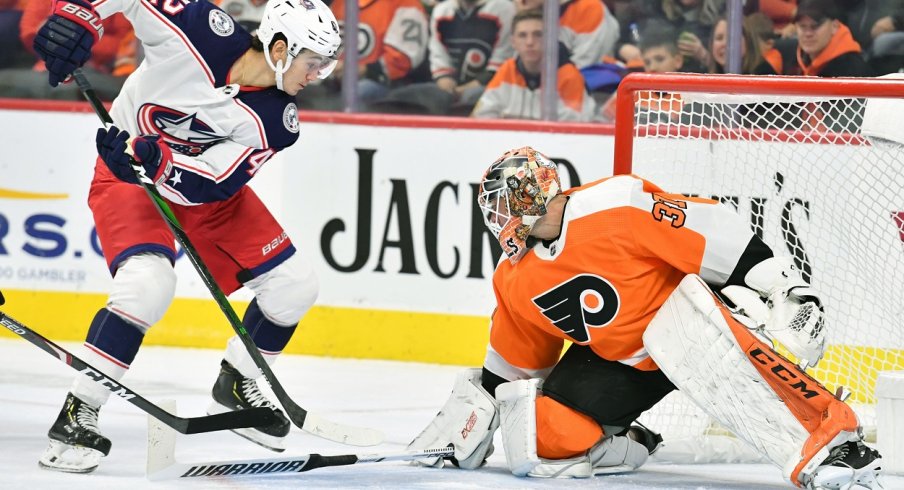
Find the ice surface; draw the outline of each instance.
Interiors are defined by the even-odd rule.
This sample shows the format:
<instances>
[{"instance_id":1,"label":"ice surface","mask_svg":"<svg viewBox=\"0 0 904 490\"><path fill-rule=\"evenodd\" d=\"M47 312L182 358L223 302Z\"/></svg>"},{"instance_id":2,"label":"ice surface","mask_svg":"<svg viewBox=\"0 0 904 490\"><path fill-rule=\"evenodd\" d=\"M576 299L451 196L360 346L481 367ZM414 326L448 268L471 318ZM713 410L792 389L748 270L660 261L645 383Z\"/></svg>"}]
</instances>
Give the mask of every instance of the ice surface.
<instances>
[{"instance_id":1,"label":"ice surface","mask_svg":"<svg viewBox=\"0 0 904 490\"><path fill-rule=\"evenodd\" d=\"M46 431L57 415L75 371L21 339L0 339L0 358L5 369L0 370L0 475L0 489L249 489L306 488L459 489L604 488L608 490L641 489L724 489L728 490L793 488L783 483L778 469L768 465L686 465L648 464L636 472L584 480L545 480L516 478L507 471L501 450L490 458L488 466L477 471L412 467L403 462L363 463L351 466L326 468L285 476L255 476L200 480L149 482L145 477L147 416L131 404L115 397L101 410L100 428L113 442L112 450L96 472L86 475L58 473L40 469L36 463L46 444ZM336 359L285 355L273 368L291 396L302 406L336 422L379 428L387 434L384 444L369 449L345 446L311 436L297 429L290 435L287 452L277 455L228 432L177 437L176 457L184 463L299 455L316 452L323 454L358 454L399 451L426 425L447 397L459 367L397 362ZM209 400L208 391L217 375L221 353L217 351L144 346L123 382L150 400L176 399L180 416L202 416ZM904 489L904 476L887 479L886 489ZM62 344L79 356L81 347L75 344Z\"/></svg>"}]
</instances>

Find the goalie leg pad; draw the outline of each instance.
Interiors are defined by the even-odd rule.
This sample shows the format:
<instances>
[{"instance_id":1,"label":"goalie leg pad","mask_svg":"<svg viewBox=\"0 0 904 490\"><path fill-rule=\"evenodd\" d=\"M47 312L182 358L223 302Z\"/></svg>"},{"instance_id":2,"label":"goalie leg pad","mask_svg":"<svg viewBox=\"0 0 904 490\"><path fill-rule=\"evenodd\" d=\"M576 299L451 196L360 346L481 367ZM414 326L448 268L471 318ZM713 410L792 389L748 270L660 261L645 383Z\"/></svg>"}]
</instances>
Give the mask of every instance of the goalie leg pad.
<instances>
[{"instance_id":1,"label":"goalie leg pad","mask_svg":"<svg viewBox=\"0 0 904 490\"><path fill-rule=\"evenodd\" d=\"M704 410L782 469L786 479L798 486L827 458L831 448L854 437L858 429L858 420L850 407L838 400L820 384L755 336L727 310L697 275L688 275L657 313L644 334L644 346L670 380Z\"/></svg>"},{"instance_id":2,"label":"goalie leg pad","mask_svg":"<svg viewBox=\"0 0 904 490\"><path fill-rule=\"evenodd\" d=\"M594 475L634 470L646 461L649 451L644 445L627 437L602 437L602 430L594 423L596 430L589 431L593 436L592 447L573 457L558 459L546 459L538 456L537 412L548 407L539 402L550 399L537 397L540 379L533 379L504 383L497 388L496 393L502 419L501 428L507 464L514 475L547 478L587 478ZM586 425L580 428L586 432ZM579 446L581 441L574 440Z\"/></svg>"},{"instance_id":3,"label":"goalie leg pad","mask_svg":"<svg viewBox=\"0 0 904 490\"><path fill-rule=\"evenodd\" d=\"M459 373L450 396L438 414L420 434L408 445L408 449L417 450L441 447L452 445L455 449L453 462L462 469L476 469L483 465L487 457L493 453L493 436L499 425L499 419L497 403L481 386L482 369L468 369ZM440 467L444 464L440 457L419 459L418 464Z\"/></svg>"}]
</instances>

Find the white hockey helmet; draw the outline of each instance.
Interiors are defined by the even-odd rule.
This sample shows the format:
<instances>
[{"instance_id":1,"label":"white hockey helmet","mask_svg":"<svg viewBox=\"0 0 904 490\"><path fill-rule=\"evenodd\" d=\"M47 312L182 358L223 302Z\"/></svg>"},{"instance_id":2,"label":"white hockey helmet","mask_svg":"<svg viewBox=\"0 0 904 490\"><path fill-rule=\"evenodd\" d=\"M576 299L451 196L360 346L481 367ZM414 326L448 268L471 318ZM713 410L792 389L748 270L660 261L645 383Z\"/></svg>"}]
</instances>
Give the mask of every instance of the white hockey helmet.
<instances>
[{"instance_id":1,"label":"white hockey helmet","mask_svg":"<svg viewBox=\"0 0 904 490\"><path fill-rule=\"evenodd\" d=\"M506 152L489 167L481 180L478 196L478 203L484 218L485 224L496 237L505 253L513 264L518 262L526 251L526 240L535 222L547 212L547 204L562 191L556 164L546 156L530 147L523 147Z\"/></svg>"},{"instance_id":2,"label":"white hockey helmet","mask_svg":"<svg viewBox=\"0 0 904 490\"><path fill-rule=\"evenodd\" d=\"M328 59L319 70L318 78L325 79L330 75L335 67L339 56L341 37L338 24L332 11L320 0L269 0L256 33L264 48L266 62L276 74L277 87L282 90L282 76L287 71L293 60L304 48L308 49ZM281 59L274 64L269 55L269 49L276 33L282 33L286 38L288 53L284 64Z\"/></svg>"}]
</instances>

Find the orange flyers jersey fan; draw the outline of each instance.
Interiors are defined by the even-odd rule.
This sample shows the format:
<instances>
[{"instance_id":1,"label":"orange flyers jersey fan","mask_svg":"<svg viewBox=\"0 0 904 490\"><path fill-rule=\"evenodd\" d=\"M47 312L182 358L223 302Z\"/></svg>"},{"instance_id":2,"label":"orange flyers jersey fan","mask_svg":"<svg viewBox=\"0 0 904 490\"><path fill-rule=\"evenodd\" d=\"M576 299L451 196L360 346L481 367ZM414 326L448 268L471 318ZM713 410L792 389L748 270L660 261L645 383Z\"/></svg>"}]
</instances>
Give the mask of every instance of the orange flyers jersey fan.
<instances>
[{"instance_id":1,"label":"orange flyers jersey fan","mask_svg":"<svg viewBox=\"0 0 904 490\"><path fill-rule=\"evenodd\" d=\"M420 0L359 0L359 33L358 37L359 63L364 64L379 62L383 65L383 71L390 80L396 80L407 75L425 59L427 53L428 33L428 17ZM344 27L345 1L334 1L330 6L340 25Z\"/></svg>"},{"instance_id":2,"label":"orange flyers jersey fan","mask_svg":"<svg viewBox=\"0 0 904 490\"><path fill-rule=\"evenodd\" d=\"M653 184L635 176L626 175L609 178L569 190L561 234L556 241L536 244L514 267L508 260L501 260L492 279L498 307L493 314L487 358L484 367L508 379L545 376L558 360L565 340L589 346L599 356L644 370L658 369L643 347L642 334L659 308L687 274L696 273L713 286L720 286L728 280L753 236L751 229L733 210L714 201L666 193Z\"/></svg>"},{"instance_id":3,"label":"orange flyers jersey fan","mask_svg":"<svg viewBox=\"0 0 904 490\"><path fill-rule=\"evenodd\" d=\"M472 117L483 118L524 119L541 119L541 97L539 83L532 87L519 67L516 58L509 58L499 69L487 85L472 113ZM595 107L595 102L586 89L585 81L580 72L571 62L560 65L557 74L557 112L559 121L575 121L588 122L592 120Z\"/></svg>"}]
</instances>

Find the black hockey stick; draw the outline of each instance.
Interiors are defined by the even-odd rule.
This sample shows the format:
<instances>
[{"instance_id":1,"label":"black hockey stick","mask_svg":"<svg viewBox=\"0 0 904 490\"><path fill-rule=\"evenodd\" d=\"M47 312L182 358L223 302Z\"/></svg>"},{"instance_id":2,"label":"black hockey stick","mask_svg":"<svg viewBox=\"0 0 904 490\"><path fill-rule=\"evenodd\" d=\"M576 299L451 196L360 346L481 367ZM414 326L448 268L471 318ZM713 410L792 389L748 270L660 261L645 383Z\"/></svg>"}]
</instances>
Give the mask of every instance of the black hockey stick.
<instances>
[{"instance_id":1,"label":"black hockey stick","mask_svg":"<svg viewBox=\"0 0 904 490\"><path fill-rule=\"evenodd\" d=\"M300 428L314 435L338 442L355 445L366 446L379 444L383 439L382 433L373 429L353 427L334 423L311 414L292 400L260 353L241 321L189 239L169 205L146 175L141 165L132 160L132 165L141 184L173 232L183 249L232 327L268 383L291 421ZM73 75L81 91L103 123L108 126L113 124L113 120L80 69L76 69Z\"/></svg>"},{"instance_id":2,"label":"black hockey stick","mask_svg":"<svg viewBox=\"0 0 904 490\"><path fill-rule=\"evenodd\" d=\"M126 400L173 429L184 434L190 434L269 425L276 420L273 411L263 407L190 418L178 417L150 402L106 374L26 326L0 311L0 323L6 328L26 340L107 388L114 394ZM0 305L4 304L5 300L0 292Z\"/></svg>"},{"instance_id":3,"label":"black hockey stick","mask_svg":"<svg viewBox=\"0 0 904 490\"><path fill-rule=\"evenodd\" d=\"M286 456L277 458L255 459L194 463L181 463L173 457L163 466L147 474L147 478L152 481L172 479L216 479L220 481L225 477L289 475L325 467L350 465L362 463L393 461L410 461L423 458L450 457L454 454L454 447L421 450L411 450L395 453L356 454L336 455L323 455L315 453L298 456Z\"/></svg>"}]
</instances>

